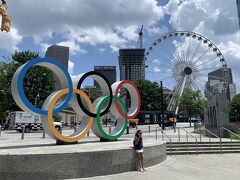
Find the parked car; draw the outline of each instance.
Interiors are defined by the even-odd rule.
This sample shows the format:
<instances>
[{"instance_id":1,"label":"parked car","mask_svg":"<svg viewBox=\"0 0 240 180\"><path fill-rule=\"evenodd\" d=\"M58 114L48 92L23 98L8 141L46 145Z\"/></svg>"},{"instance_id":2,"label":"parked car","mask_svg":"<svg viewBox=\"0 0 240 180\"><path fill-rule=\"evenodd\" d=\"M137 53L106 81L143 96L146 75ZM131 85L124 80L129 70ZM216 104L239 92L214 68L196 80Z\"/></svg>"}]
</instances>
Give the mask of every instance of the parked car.
<instances>
[{"instance_id":1,"label":"parked car","mask_svg":"<svg viewBox=\"0 0 240 180\"><path fill-rule=\"evenodd\" d=\"M197 122L201 122L202 120L203 119L199 116L192 116L191 118L191 122L194 122L192 123Z\"/></svg>"}]
</instances>

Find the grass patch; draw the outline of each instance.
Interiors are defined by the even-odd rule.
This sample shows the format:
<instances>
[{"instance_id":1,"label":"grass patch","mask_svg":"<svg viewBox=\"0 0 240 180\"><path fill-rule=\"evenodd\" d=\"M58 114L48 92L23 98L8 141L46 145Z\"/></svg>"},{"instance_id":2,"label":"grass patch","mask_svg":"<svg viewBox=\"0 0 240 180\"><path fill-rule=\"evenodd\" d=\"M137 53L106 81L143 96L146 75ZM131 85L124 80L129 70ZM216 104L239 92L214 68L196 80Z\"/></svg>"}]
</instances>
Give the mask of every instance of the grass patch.
<instances>
[{"instance_id":1,"label":"grass patch","mask_svg":"<svg viewBox=\"0 0 240 180\"><path fill-rule=\"evenodd\" d=\"M240 140L240 139L239 135L240 136L238 133L239 136L237 136L232 134L231 133L229 138L232 139L236 140Z\"/></svg>"},{"instance_id":2,"label":"grass patch","mask_svg":"<svg viewBox=\"0 0 240 180\"><path fill-rule=\"evenodd\" d=\"M196 130L192 132L192 133L204 135L207 135L207 132L204 130Z\"/></svg>"}]
</instances>

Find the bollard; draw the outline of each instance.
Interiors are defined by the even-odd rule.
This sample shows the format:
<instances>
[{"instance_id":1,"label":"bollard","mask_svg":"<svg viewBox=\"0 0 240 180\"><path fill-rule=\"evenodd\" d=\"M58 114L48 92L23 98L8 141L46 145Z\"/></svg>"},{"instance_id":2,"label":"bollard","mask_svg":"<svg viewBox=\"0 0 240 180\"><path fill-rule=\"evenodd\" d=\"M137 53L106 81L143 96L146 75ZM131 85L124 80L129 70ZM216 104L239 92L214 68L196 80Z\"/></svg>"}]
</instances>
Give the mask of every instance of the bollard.
<instances>
[{"instance_id":1,"label":"bollard","mask_svg":"<svg viewBox=\"0 0 240 180\"><path fill-rule=\"evenodd\" d=\"M21 139L23 140L24 139L25 131L25 126L23 124L22 129Z\"/></svg>"},{"instance_id":2,"label":"bollard","mask_svg":"<svg viewBox=\"0 0 240 180\"><path fill-rule=\"evenodd\" d=\"M180 143L180 128L178 128L178 137Z\"/></svg>"},{"instance_id":3,"label":"bollard","mask_svg":"<svg viewBox=\"0 0 240 180\"><path fill-rule=\"evenodd\" d=\"M74 126L74 132L78 131L77 130L77 126Z\"/></svg>"},{"instance_id":4,"label":"bollard","mask_svg":"<svg viewBox=\"0 0 240 180\"><path fill-rule=\"evenodd\" d=\"M174 133L176 133L176 124L174 124Z\"/></svg>"},{"instance_id":5,"label":"bollard","mask_svg":"<svg viewBox=\"0 0 240 180\"><path fill-rule=\"evenodd\" d=\"M111 126L109 126L109 134L111 134Z\"/></svg>"},{"instance_id":6,"label":"bollard","mask_svg":"<svg viewBox=\"0 0 240 180\"><path fill-rule=\"evenodd\" d=\"M46 134L44 128L43 130L43 137L41 138L45 139Z\"/></svg>"},{"instance_id":7,"label":"bollard","mask_svg":"<svg viewBox=\"0 0 240 180\"><path fill-rule=\"evenodd\" d=\"M157 139L157 127L156 129L156 141Z\"/></svg>"},{"instance_id":8,"label":"bollard","mask_svg":"<svg viewBox=\"0 0 240 180\"><path fill-rule=\"evenodd\" d=\"M150 125L149 124L148 129L149 133L151 133L150 129Z\"/></svg>"},{"instance_id":9,"label":"bollard","mask_svg":"<svg viewBox=\"0 0 240 180\"><path fill-rule=\"evenodd\" d=\"M136 130L138 130L137 124L136 126Z\"/></svg>"},{"instance_id":10,"label":"bollard","mask_svg":"<svg viewBox=\"0 0 240 180\"><path fill-rule=\"evenodd\" d=\"M1 136L2 126L0 124L0 138Z\"/></svg>"}]
</instances>

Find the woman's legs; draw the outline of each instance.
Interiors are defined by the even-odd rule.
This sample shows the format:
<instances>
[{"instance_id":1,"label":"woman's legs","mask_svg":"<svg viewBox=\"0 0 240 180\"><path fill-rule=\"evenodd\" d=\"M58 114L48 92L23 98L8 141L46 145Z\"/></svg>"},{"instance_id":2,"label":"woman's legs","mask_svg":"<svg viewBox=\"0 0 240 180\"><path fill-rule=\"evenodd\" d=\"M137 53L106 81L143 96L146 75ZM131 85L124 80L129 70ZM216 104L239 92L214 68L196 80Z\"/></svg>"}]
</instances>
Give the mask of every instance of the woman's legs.
<instances>
[{"instance_id":1,"label":"woman's legs","mask_svg":"<svg viewBox=\"0 0 240 180\"><path fill-rule=\"evenodd\" d=\"M145 170L144 168L143 157L143 151L142 153L138 153L140 154L141 166L142 169Z\"/></svg>"},{"instance_id":2,"label":"woman's legs","mask_svg":"<svg viewBox=\"0 0 240 180\"><path fill-rule=\"evenodd\" d=\"M141 155L140 154L142 153L136 153L138 164L138 170L142 170L141 159Z\"/></svg>"}]
</instances>

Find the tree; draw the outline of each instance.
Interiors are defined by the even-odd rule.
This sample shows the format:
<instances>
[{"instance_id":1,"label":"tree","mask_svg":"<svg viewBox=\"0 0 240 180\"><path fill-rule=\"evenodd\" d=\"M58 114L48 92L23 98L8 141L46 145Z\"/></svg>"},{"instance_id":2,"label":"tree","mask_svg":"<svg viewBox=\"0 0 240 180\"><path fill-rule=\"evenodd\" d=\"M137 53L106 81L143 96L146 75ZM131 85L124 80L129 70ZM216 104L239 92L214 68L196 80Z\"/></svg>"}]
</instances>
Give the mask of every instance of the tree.
<instances>
[{"instance_id":1,"label":"tree","mask_svg":"<svg viewBox=\"0 0 240 180\"><path fill-rule=\"evenodd\" d=\"M141 110L148 111L150 110L157 111L161 110L161 95L159 90L160 88L158 83L156 82L152 82L147 80L139 79L134 82L138 88L141 96L141 102L142 102L141 106ZM166 102L164 97L164 109L166 109Z\"/></svg>"},{"instance_id":2,"label":"tree","mask_svg":"<svg viewBox=\"0 0 240 180\"><path fill-rule=\"evenodd\" d=\"M191 127L191 117L195 115L199 115L203 113L203 111L207 106L207 101L201 97L200 92L201 91L192 91L191 89L187 88L186 88L183 93L181 97L179 99L178 97L179 106L186 114L189 118L190 125Z\"/></svg>"},{"instance_id":3,"label":"tree","mask_svg":"<svg viewBox=\"0 0 240 180\"><path fill-rule=\"evenodd\" d=\"M6 61L0 63L0 95L1 93L0 100L0 118L3 119L5 115L6 110L13 111L20 110L13 99L11 92L11 84L12 78L18 67L31 60L40 57L38 53L27 51L23 51L19 52L15 52L12 56L10 60ZM55 82L53 74L49 69L42 67L38 66L34 66L29 70L25 76L24 81L24 88L26 96L32 104L38 106L36 107L41 107L44 101L55 88Z\"/></svg>"},{"instance_id":4,"label":"tree","mask_svg":"<svg viewBox=\"0 0 240 180\"><path fill-rule=\"evenodd\" d=\"M236 94L238 95L235 95L230 103L229 107L229 111L230 117L231 119L235 119L235 122L240 116L240 94Z\"/></svg>"}]
</instances>

